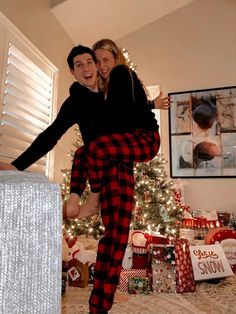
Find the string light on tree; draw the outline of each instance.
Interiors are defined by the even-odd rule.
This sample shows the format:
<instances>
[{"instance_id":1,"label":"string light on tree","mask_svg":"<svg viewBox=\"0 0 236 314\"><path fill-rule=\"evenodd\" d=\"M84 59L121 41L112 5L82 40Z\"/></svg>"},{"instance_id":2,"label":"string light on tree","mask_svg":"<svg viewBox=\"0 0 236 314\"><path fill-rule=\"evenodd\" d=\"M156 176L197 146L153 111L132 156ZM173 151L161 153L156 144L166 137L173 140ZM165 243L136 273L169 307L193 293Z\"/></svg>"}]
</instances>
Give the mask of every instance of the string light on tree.
<instances>
[{"instance_id":1,"label":"string light on tree","mask_svg":"<svg viewBox=\"0 0 236 314\"><path fill-rule=\"evenodd\" d=\"M169 236L176 236L181 222L182 208L175 200L173 188L174 182L168 179L165 169L166 160L161 155L157 155L154 159L146 163L137 163L134 168L135 180L135 195L136 207L134 211L132 227L135 229L139 229L146 230L151 233L160 233Z\"/></svg>"},{"instance_id":2,"label":"string light on tree","mask_svg":"<svg viewBox=\"0 0 236 314\"><path fill-rule=\"evenodd\" d=\"M129 53L126 48L121 48L122 51L127 63L132 70L135 71L137 67L137 65L133 63L130 57Z\"/></svg>"}]
</instances>

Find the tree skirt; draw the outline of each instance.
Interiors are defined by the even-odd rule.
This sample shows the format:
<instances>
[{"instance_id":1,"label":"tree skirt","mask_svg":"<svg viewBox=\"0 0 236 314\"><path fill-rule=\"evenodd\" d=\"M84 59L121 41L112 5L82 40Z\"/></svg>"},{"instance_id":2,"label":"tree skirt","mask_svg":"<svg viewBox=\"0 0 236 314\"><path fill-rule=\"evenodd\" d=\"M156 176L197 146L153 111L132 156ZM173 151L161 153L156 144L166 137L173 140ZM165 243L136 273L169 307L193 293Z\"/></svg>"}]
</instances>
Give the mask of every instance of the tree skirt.
<instances>
[{"instance_id":1,"label":"tree skirt","mask_svg":"<svg viewBox=\"0 0 236 314\"><path fill-rule=\"evenodd\" d=\"M195 293L178 294L174 293L164 293L145 295L129 295L129 293L117 291L115 298L115 302L108 314L157 314L167 314L171 313L180 314L198 314L204 313L211 314L236 313L236 275L221 280L217 284L202 282L197 284L197 288ZM92 287L84 288L67 287L66 293L62 298L62 310L61 314L88 314L88 301Z\"/></svg>"}]
</instances>

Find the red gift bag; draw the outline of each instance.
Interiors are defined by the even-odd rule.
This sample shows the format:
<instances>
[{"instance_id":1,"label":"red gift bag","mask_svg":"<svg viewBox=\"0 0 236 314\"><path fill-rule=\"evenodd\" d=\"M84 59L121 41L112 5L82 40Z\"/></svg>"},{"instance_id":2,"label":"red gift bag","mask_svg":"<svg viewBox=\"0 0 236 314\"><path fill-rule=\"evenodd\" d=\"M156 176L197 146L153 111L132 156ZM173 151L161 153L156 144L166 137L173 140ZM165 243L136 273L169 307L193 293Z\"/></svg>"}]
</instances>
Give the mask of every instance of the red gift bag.
<instances>
[{"instance_id":1,"label":"red gift bag","mask_svg":"<svg viewBox=\"0 0 236 314\"><path fill-rule=\"evenodd\" d=\"M148 242L145 236L145 233L141 231L134 231L131 236L131 242L133 254L133 269L143 269L147 268L148 263L149 259L149 247Z\"/></svg>"},{"instance_id":2,"label":"red gift bag","mask_svg":"<svg viewBox=\"0 0 236 314\"><path fill-rule=\"evenodd\" d=\"M176 274L176 287L177 293L195 292L196 288L196 284L194 278L193 270L192 265L190 254L189 246L189 242L187 239L177 238L173 241L175 248L175 252Z\"/></svg>"}]
</instances>

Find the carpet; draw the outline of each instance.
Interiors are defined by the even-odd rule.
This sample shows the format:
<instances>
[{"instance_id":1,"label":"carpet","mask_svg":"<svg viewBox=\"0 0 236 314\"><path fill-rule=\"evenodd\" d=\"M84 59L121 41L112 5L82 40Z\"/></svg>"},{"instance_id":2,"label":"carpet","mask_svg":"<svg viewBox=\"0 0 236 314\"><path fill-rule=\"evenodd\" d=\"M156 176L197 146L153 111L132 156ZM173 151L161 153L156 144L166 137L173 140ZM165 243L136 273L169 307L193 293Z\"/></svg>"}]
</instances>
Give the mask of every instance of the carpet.
<instances>
[{"instance_id":1,"label":"carpet","mask_svg":"<svg viewBox=\"0 0 236 314\"><path fill-rule=\"evenodd\" d=\"M109 314L177 314L211 314L236 313L236 275L223 279L222 279L217 283L202 282L197 284L196 292L183 294L171 293L152 293L149 295L130 295L127 293L117 290L113 307L109 312ZM62 297L61 314L88 314L88 301L92 287L82 288L66 287L66 294Z\"/></svg>"}]
</instances>

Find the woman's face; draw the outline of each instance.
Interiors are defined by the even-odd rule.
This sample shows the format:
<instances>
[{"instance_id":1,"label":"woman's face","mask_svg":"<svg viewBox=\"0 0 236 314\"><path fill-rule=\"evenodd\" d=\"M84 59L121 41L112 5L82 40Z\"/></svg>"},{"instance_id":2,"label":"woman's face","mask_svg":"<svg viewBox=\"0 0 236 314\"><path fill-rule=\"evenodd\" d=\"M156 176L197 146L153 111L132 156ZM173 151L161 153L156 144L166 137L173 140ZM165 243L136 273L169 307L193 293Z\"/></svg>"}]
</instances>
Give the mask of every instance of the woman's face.
<instances>
[{"instance_id":1,"label":"woman's face","mask_svg":"<svg viewBox=\"0 0 236 314\"><path fill-rule=\"evenodd\" d=\"M97 59L97 66L99 74L105 79L107 79L109 76L110 72L116 64L116 61L113 55L110 51L103 49L97 49L94 51Z\"/></svg>"}]
</instances>

